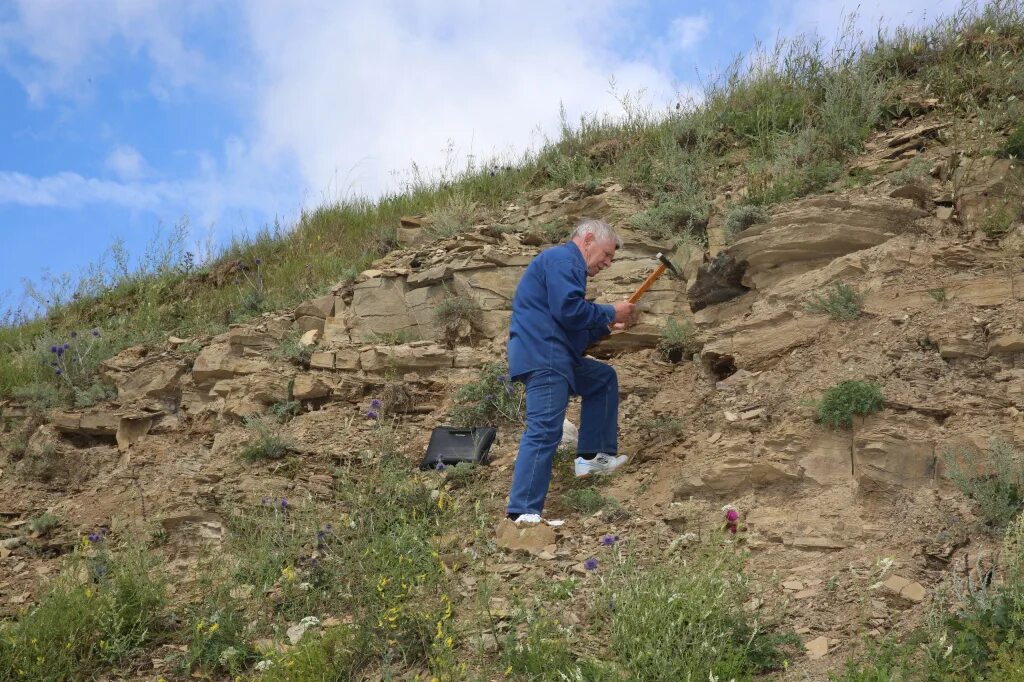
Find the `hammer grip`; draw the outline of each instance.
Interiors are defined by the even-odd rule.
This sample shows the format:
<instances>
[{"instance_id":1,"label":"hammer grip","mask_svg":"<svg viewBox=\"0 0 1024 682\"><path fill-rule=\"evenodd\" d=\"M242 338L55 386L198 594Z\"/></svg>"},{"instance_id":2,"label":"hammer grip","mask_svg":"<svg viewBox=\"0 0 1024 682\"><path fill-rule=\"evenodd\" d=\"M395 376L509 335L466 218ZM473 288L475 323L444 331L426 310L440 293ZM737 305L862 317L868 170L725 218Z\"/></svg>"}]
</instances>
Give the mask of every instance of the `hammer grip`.
<instances>
[{"instance_id":1,"label":"hammer grip","mask_svg":"<svg viewBox=\"0 0 1024 682\"><path fill-rule=\"evenodd\" d=\"M662 262L645 280L636 291L632 294L628 300L630 303L635 304L642 296L664 272L666 269L666 265Z\"/></svg>"}]
</instances>

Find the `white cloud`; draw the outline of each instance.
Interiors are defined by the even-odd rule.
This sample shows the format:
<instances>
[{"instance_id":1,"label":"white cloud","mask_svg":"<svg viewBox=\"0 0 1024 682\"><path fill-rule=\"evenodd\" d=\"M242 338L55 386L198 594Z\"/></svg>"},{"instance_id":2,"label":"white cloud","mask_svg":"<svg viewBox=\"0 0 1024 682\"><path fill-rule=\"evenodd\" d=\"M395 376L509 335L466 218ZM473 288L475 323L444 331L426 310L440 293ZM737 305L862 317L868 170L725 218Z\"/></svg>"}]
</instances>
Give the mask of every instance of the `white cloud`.
<instances>
[{"instance_id":1,"label":"white cloud","mask_svg":"<svg viewBox=\"0 0 1024 682\"><path fill-rule=\"evenodd\" d=\"M119 145L113 149L106 159L105 167L123 180L135 180L144 176L148 171L148 166L140 151L129 145Z\"/></svg>"},{"instance_id":2,"label":"white cloud","mask_svg":"<svg viewBox=\"0 0 1024 682\"><path fill-rule=\"evenodd\" d=\"M663 106L674 94L670 74L651 64L622 58L601 39L614 40L613 25L627 9L610 3L573 4L452 2L448 3L309 3L303 13L271 1L248 4L253 48L260 61L263 79L257 89L259 124L253 147L268 156L294 160L312 194L375 194L395 186L390 173L409 169L412 162L429 171L444 166L448 148L456 150L456 165L470 152L479 160L520 151L541 141L536 133L557 135L559 102L564 106L570 122L590 111L622 113L609 88L609 78L614 76L619 94L645 89L650 101Z\"/></svg>"},{"instance_id":3,"label":"white cloud","mask_svg":"<svg viewBox=\"0 0 1024 682\"><path fill-rule=\"evenodd\" d=\"M693 47L703 40L709 30L709 19L703 15L697 16L685 16L676 18L672 23L670 31L672 46L679 50L687 50Z\"/></svg>"},{"instance_id":4,"label":"white cloud","mask_svg":"<svg viewBox=\"0 0 1024 682\"><path fill-rule=\"evenodd\" d=\"M90 96L93 89L90 80L106 71L112 51L127 45L129 53L144 51L155 67L155 78L150 88L154 94L196 83L209 74L209 68L200 53L186 46L184 39L184 26L188 20L208 10L200 0L183 0L171 3L146 2L137 0L16 0L16 20L0 25L0 64L20 82L34 105L43 107L52 95L77 99ZM120 60L129 56L119 52ZM21 58L11 58L17 52Z\"/></svg>"},{"instance_id":5,"label":"white cloud","mask_svg":"<svg viewBox=\"0 0 1024 682\"><path fill-rule=\"evenodd\" d=\"M180 195L180 188L168 183L124 183L85 177L73 172L64 172L42 177L33 177L18 172L0 171L0 205L8 204L30 207L55 207L74 208L89 204L106 204L133 209L151 209L168 200L176 198Z\"/></svg>"}]
</instances>

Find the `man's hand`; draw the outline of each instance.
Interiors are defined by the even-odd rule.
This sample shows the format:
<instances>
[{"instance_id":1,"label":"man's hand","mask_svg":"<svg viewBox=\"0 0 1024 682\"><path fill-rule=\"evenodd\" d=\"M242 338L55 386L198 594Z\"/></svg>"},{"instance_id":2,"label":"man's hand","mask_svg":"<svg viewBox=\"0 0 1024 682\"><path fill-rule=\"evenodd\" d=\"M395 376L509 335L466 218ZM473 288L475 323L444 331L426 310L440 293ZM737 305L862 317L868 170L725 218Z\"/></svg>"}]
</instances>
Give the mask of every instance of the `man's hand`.
<instances>
[{"instance_id":1,"label":"man's hand","mask_svg":"<svg viewBox=\"0 0 1024 682\"><path fill-rule=\"evenodd\" d=\"M636 305L627 301L621 301L613 304L615 311L615 317L612 327L616 329L625 329L636 323L637 311Z\"/></svg>"}]
</instances>

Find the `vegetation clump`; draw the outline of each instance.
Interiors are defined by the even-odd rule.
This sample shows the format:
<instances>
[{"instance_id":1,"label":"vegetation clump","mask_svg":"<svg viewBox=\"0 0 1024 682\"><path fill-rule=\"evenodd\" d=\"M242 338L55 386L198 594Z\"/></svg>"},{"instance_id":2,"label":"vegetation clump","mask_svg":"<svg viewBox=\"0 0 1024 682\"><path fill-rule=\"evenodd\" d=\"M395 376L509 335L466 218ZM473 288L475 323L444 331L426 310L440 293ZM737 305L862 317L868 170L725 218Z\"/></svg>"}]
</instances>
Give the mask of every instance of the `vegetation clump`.
<instances>
[{"instance_id":1,"label":"vegetation clump","mask_svg":"<svg viewBox=\"0 0 1024 682\"><path fill-rule=\"evenodd\" d=\"M669 362L679 362L700 351L701 345L697 339L692 320L686 319L680 322L675 318L668 318L661 332L661 336L657 348L663 359Z\"/></svg>"},{"instance_id":2,"label":"vegetation clump","mask_svg":"<svg viewBox=\"0 0 1024 682\"><path fill-rule=\"evenodd\" d=\"M260 416L253 416L245 419L245 426L250 432L250 440L241 453L241 457L246 460L253 461L270 459L275 460L283 458L293 446L290 440L282 435L280 427Z\"/></svg>"},{"instance_id":3,"label":"vegetation clump","mask_svg":"<svg viewBox=\"0 0 1024 682\"><path fill-rule=\"evenodd\" d=\"M863 295L851 286L837 280L824 296L820 294L814 294L811 300L806 306L807 312L826 314L832 319L838 321L850 321L858 319L862 313Z\"/></svg>"},{"instance_id":4,"label":"vegetation clump","mask_svg":"<svg viewBox=\"0 0 1024 682\"><path fill-rule=\"evenodd\" d=\"M769 216L762 206L751 204L741 204L732 207L727 214L725 220L724 225L725 235L727 240L732 241L738 235L752 225L766 222Z\"/></svg>"},{"instance_id":5,"label":"vegetation clump","mask_svg":"<svg viewBox=\"0 0 1024 682\"><path fill-rule=\"evenodd\" d=\"M942 452L948 477L969 497L977 503L984 523L990 531L1001 531L1018 515L1024 505L1024 457L1007 442L993 441L984 463L980 454L969 448L952 449Z\"/></svg>"},{"instance_id":6,"label":"vegetation clump","mask_svg":"<svg viewBox=\"0 0 1024 682\"><path fill-rule=\"evenodd\" d=\"M483 324L483 310L475 300L466 296L448 295L437 307L435 311L435 320L443 342L450 348L455 347L461 340L467 340L471 343L474 335L479 334Z\"/></svg>"},{"instance_id":7,"label":"vegetation clump","mask_svg":"<svg viewBox=\"0 0 1024 682\"><path fill-rule=\"evenodd\" d=\"M521 424L525 423L525 392L522 385L511 381L506 366L498 363L491 363L482 368L480 378L461 387L455 397L455 405L451 412L451 420L454 426L477 426L502 423Z\"/></svg>"},{"instance_id":8,"label":"vegetation clump","mask_svg":"<svg viewBox=\"0 0 1024 682\"><path fill-rule=\"evenodd\" d=\"M825 391L818 405L818 421L836 428L852 428L853 416L865 416L882 410L885 403L881 387L873 383L848 379Z\"/></svg>"}]
</instances>

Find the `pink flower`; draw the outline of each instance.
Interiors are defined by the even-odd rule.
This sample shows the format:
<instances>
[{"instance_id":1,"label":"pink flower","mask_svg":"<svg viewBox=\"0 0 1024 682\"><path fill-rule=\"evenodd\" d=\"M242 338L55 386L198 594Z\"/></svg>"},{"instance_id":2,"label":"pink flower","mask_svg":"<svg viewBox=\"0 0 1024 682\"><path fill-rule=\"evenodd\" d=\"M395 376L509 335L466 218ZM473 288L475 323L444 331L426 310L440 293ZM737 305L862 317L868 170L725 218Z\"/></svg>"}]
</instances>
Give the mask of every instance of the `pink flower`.
<instances>
[{"instance_id":1,"label":"pink flower","mask_svg":"<svg viewBox=\"0 0 1024 682\"><path fill-rule=\"evenodd\" d=\"M729 509L726 513L726 519L731 523L736 522L739 516L737 509Z\"/></svg>"}]
</instances>

